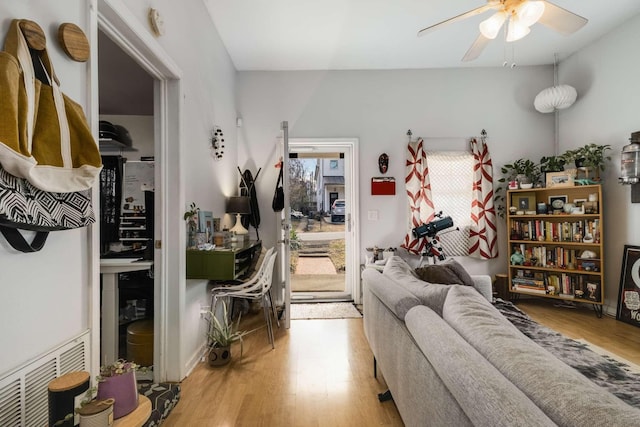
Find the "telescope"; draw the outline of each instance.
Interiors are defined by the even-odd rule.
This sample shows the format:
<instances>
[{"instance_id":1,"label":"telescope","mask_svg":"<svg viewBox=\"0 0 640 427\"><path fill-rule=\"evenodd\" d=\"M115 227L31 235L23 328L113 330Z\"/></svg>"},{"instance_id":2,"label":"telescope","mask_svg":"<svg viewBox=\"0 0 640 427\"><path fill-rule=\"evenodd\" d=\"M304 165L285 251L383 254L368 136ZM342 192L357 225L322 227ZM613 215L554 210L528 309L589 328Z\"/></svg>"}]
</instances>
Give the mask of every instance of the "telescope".
<instances>
[{"instance_id":1,"label":"telescope","mask_svg":"<svg viewBox=\"0 0 640 427\"><path fill-rule=\"evenodd\" d=\"M437 233L443 230L453 227L454 224L452 218L448 216L442 218L438 218L442 215L442 211L438 214L436 214L437 219L428 223L423 224L417 227L412 230L413 234L416 238L422 238L427 237L431 238L435 237Z\"/></svg>"}]
</instances>

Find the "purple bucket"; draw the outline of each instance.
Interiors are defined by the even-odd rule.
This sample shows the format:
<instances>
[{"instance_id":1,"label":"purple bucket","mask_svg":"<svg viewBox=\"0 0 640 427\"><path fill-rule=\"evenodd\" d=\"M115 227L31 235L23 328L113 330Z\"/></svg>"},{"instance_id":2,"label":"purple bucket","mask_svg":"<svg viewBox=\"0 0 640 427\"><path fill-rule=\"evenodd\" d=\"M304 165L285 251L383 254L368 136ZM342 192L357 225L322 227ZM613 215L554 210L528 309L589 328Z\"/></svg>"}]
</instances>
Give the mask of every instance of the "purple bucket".
<instances>
[{"instance_id":1,"label":"purple bucket","mask_svg":"<svg viewBox=\"0 0 640 427\"><path fill-rule=\"evenodd\" d=\"M97 399L100 400L111 398L115 399L113 412L115 420L128 414L137 408L138 404L138 394L135 374L134 370L123 374L110 377L106 377L98 383Z\"/></svg>"}]
</instances>

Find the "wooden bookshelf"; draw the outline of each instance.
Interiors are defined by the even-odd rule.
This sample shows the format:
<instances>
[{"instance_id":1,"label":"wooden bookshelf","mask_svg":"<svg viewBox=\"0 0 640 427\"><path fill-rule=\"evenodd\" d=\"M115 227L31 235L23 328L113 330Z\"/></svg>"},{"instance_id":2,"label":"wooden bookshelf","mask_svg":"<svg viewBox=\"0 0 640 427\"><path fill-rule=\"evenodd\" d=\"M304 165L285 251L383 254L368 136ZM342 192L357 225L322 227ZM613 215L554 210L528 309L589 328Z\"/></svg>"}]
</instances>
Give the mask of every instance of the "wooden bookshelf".
<instances>
[{"instance_id":1,"label":"wooden bookshelf","mask_svg":"<svg viewBox=\"0 0 640 427\"><path fill-rule=\"evenodd\" d=\"M507 221L508 245L511 255L521 253L522 257L510 256L508 272L508 284L510 293L564 300L592 304L597 315L601 318L604 301L604 266L602 193L600 184L579 186L508 190L507 195Z\"/></svg>"}]
</instances>

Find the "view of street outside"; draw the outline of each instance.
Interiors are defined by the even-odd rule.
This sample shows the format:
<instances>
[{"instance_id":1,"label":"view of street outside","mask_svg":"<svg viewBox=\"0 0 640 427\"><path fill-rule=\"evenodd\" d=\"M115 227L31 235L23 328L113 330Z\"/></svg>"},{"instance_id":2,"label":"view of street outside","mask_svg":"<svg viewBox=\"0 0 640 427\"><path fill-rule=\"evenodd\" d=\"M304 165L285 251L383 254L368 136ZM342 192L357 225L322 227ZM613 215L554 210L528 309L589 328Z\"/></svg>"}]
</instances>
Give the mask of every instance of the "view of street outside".
<instances>
[{"instance_id":1,"label":"view of street outside","mask_svg":"<svg viewBox=\"0 0 640 427\"><path fill-rule=\"evenodd\" d=\"M317 207L316 178L316 159L290 159L290 197L292 230L291 235L291 256L290 263L292 292L312 293L317 292L345 292L345 269L344 210L341 218L331 216L331 212L318 211Z\"/></svg>"}]
</instances>

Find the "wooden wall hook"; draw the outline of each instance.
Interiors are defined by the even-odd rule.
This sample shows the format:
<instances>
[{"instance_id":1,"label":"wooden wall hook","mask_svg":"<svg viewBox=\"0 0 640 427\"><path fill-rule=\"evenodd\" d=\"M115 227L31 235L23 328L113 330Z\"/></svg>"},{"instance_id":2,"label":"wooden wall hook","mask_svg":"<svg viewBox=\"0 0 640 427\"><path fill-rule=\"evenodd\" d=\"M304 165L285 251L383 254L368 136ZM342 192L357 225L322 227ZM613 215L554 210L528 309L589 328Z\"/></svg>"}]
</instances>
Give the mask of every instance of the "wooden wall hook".
<instances>
[{"instance_id":1,"label":"wooden wall hook","mask_svg":"<svg viewBox=\"0 0 640 427\"><path fill-rule=\"evenodd\" d=\"M89 59L90 53L90 45L83 31L76 25L72 23L64 23L59 26L58 33L58 40L66 54L75 61L80 62L85 62Z\"/></svg>"},{"instance_id":2,"label":"wooden wall hook","mask_svg":"<svg viewBox=\"0 0 640 427\"><path fill-rule=\"evenodd\" d=\"M19 25L22 32L26 40L29 47L40 52L46 48L46 38L44 32L40 26L36 22L28 20L21 20Z\"/></svg>"}]
</instances>

